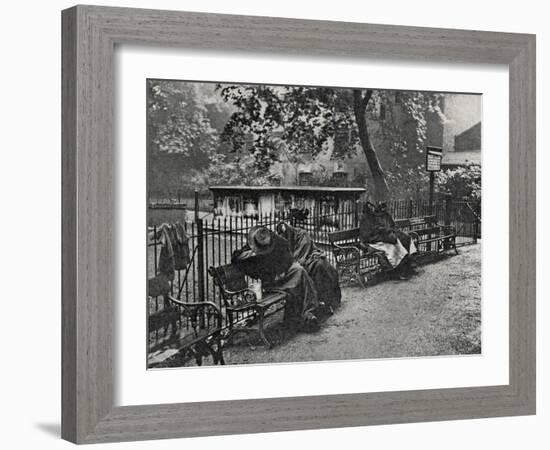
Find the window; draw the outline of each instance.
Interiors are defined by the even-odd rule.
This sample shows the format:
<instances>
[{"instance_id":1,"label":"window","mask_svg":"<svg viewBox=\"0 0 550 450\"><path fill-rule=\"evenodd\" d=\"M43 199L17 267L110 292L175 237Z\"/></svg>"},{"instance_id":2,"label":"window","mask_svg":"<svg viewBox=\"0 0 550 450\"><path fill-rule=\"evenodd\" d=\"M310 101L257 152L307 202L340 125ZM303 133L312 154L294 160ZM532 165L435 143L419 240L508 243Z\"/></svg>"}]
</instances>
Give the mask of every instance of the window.
<instances>
[{"instance_id":1,"label":"window","mask_svg":"<svg viewBox=\"0 0 550 450\"><path fill-rule=\"evenodd\" d=\"M241 207L241 200L240 196L229 196L228 199L228 204L229 208L232 213L237 213L241 212L242 208Z\"/></svg>"},{"instance_id":2,"label":"window","mask_svg":"<svg viewBox=\"0 0 550 450\"><path fill-rule=\"evenodd\" d=\"M301 186L311 186L313 181L313 173L311 172L300 172L299 175L298 184Z\"/></svg>"}]
</instances>

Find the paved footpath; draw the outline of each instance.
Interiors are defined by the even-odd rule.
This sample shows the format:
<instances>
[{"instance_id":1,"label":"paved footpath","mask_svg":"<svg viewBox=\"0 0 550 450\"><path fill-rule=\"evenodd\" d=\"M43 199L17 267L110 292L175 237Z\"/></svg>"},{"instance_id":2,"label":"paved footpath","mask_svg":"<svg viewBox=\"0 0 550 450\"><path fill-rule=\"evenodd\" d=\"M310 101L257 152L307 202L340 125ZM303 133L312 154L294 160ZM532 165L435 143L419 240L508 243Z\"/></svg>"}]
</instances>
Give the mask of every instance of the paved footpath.
<instances>
[{"instance_id":1,"label":"paved footpath","mask_svg":"<svg viewBox=\"0 0 550 450\"><path fill-rule=\"evenodd\" d=\"M226 364L240 364L332 360L424 356L481 353L481 275L480 244L459 248L459 256L447 256L419 267L416 275L406 281L385 280L364 289L357 286L344 287L342 306L322 324L321 330L312 334L294 333L281 326L280 317L275 316L273 322L268 329L268 335L275 345L271 350L259 345L259 340L251 336L225 349Z\"/></svg>"}]
</instances>

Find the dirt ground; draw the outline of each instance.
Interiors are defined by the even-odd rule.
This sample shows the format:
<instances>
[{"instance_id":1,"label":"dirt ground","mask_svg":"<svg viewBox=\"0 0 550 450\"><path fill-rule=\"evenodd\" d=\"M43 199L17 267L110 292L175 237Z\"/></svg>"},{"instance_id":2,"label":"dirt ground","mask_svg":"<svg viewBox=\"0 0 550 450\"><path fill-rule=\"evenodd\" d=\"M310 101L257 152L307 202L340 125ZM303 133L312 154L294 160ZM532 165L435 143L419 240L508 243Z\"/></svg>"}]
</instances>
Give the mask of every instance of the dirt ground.
<instances>
[{"instance_id":1,"label":"dirt ground","mask_svg":"<svg viewBox=\"0 0 550 450\"><path fill-rule=\"evenodd\" d=\"M239 364L402 357L481 353L481 269L480 244L460 248L458 257L452 254L418 266L416 275L406 281L381 280L364 289L357 286L343 286L342 306L323 323L320 331L310 334L291 331L282 325L280 315L273 316L266 333L275 346L270 349L263 347L254 335L242 338L224 350L226 364ZM168 365L173 366L183 365L174 358Z\"/></svg>"}]
</instances>

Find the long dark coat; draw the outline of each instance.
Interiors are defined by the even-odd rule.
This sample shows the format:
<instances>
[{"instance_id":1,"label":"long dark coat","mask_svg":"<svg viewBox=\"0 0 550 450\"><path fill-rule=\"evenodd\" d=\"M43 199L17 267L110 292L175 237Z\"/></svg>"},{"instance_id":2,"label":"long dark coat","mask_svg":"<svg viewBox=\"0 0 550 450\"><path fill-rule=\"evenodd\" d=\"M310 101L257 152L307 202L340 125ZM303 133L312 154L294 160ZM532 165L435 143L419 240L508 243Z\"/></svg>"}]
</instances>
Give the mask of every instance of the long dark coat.
<instances>
[{"instance_id":1,"label":"long dark coat","mask_svg":"<svg viewBox=\"0 0 550 450\"><path fill-rule=\"evenodd\" d=\"M289 296L285 309L285 317L289 319L293 317L300 317L307 320L319 307L318 293L312 280L304 267L295 262L286 240L273 233L275 243L273 249L267 254L256 254L248 244L233 253L231 262L238 265L245 274L252 278L261 280L263 287L268 289L272 287L286 292Z\"/></svg>"},{"instance_id":2,"label":"long dark coat","mask_svg":"<svg viewBox=\"0 0 550 450\"><path fill-rule=\"evenodd\" d=\"M313 281L319 295L319 301L334 308L340 305L341 301L341 290L339 284L338 274L335 268L329 263L324 252L316 246L311 237L306 231L292 226L282 222L277 228L280 235L287 240L291 252L295 260L304 267Z\"/></svg>"}]
</instances>

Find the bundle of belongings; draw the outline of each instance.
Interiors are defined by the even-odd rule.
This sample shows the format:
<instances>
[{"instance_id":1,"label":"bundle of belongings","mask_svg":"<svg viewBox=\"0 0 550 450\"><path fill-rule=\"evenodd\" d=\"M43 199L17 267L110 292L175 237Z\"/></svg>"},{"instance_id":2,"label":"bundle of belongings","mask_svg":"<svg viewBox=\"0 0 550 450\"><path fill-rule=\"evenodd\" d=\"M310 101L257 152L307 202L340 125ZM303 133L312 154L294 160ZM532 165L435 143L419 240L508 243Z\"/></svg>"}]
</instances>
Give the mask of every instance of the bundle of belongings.
<instances>
[{"instance_id":1,"label":"bundle of belongings","mask_svg":"<svg viewBox=\"0 0 550 450\"><path fill-rule=\"evenodd\" d=\"M285 322L297 323L306 331L317 331L319 327L319 316L324 313L327 307L320 299L319 288L326 289L321 285L317 286L305 267L295 258L287 239L275 233L264 226L253 226L247 236L247 244L233 253L232 263L236 265L250 278L261 280L264 289L275 288L286 293L288 298L285 307ZM334 293L340 289L331 287ZM338 294L338 304L340 299Z\"/></svg>"},{"instance_id":2,"label":"bundle of belongings","mask_svg":"<svg viewBox=\"0 0 550 450\"><path fill-rule=\"evenodd\" d=\"M164 223L156 229L156 235L152 237L156 241L161 243L161 247L158 262L158 268L156 276L148 280L148 296L155 297L161 295L166 295L170 293L170 284L174 279L175 271L179 270L186 269L190 262L189 239L182 224L178 223L172 224L168 224Z\"/></svg>"},{"instance_id":3,"label":"bundle of belongings","mask_svg":"<svg viewBox=\"0 0 550 450\"><path fill-rule=\"evenodd\" d=\"M381 252L384 257L383 262L389 269L396 269L394 272L397 277L402 279L411 274L411 263L410 256L417 252L416 246L409 235L397 229L394 221L390 214L387 212L386 203L381 203L376 206L368 203L360 220L360 228L359 232L361 241L365 247L370 247Z\"/></svg>"}]
</instances>

